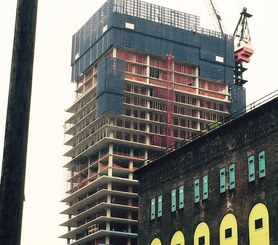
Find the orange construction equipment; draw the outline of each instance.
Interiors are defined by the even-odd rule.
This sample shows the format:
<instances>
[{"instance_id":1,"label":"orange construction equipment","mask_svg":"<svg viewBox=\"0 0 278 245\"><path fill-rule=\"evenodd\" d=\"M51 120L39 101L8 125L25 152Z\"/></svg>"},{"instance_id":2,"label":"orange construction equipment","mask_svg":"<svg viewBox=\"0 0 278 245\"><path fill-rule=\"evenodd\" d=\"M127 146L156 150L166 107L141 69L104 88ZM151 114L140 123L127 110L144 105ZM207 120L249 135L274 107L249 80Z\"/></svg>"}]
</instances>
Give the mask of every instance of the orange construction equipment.
<instances>
[{"instance_id":1,"label":"orange construction equipment","mask_svg":"<svg viewBox=\"0 0 278 245\"><path fill-rule=\"evenodd\" d=\"M174 88L174 56L171 54L167 54L167 102L167 108L166 127L166 144L167 150L172 150L170 149L174 146L173 129L173 121L174 103L174 99L175 95Z\"/></svg>"}]
</instances>

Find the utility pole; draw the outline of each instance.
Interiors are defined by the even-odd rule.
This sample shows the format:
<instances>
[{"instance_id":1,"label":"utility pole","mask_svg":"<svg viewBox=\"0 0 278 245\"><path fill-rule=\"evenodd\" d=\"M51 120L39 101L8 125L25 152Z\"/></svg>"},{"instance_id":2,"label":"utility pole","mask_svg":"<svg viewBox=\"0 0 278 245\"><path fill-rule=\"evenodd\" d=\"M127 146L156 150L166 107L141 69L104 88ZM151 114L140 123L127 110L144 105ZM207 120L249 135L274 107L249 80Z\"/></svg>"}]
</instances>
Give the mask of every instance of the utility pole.
<instances>
[{"instance_id":1,"label":"utility pole","mask_svg":"<svg viewBox=\"0 0 278 245\"><path fill-rule=\"evenodd\" d=\"M34 53L37 10L38 0L18 0L17 5L14 38L12 60L11 66L10 83L7 112L5 134L0 191L0 241L1 245L19 245L21 238L22 219L24 195L25 178L27 145L31 95L33 67Z\"/></svg>"}]
</instances>

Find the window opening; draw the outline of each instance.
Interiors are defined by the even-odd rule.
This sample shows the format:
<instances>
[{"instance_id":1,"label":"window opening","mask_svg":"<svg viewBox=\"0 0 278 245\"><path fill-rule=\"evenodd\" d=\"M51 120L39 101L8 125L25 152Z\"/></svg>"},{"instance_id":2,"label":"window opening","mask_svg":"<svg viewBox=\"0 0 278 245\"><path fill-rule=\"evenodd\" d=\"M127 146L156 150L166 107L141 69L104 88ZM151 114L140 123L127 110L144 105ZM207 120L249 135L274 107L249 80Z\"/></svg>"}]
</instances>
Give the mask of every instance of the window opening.
<instances>
[{"instance_id":1,"label":"window opening","mask_svg":"<svg viewBox=\"0 0 278 245\"><path fill-rule=\"evenodd\" d=\"M205 245L205 236L201 236L203 237L199 237L198 241L198 245Z\"/></svg>"},{"instance_id":2,"label":"window opening","mask_svg":"<svg viewBox=\"0 0 278 245\"><path fill-rule=\"evenodd\" d=\"M225 229L225 238L229 238L232 237L232 228L227 228L229 229Z\"/></svg>"},{"instance_id":3,"label":"window opening","mask_svg":"<svg viewBox=\"0 0 278 245\"><path fill-rule=\"evenodd\" d=\"M159 76L159 70L154 68L150 68L150 77L155 78L157 78L158 80Z\"/></svg>"},{"instance_id":4,"label":"window opening","mask_svg":"<svg viewBox=\"0 0 278 245\"><path fill-rule=\"evenodd\" d=\"M261 217L260 219L256 219L255 222L255 229L259 229L263 227L263 220Z\"/></svg>"}]
</instances>

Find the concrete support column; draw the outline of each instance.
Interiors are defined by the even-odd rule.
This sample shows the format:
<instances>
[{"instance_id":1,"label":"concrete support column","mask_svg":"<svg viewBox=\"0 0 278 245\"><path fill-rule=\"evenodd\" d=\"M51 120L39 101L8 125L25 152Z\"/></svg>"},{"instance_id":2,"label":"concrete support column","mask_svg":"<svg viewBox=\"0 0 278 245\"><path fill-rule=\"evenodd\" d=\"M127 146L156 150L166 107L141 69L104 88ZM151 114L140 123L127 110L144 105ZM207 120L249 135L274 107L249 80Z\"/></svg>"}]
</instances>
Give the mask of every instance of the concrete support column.
<instances>
[{"instance_id":1,"label":"concrete support column","mask_svg":"<svg viewBox=\"0 0 278 245\"><path fill-rule=\"evenodd\" d=\"M144 159L147 160L148 158L148 151L149 150L145 149L145 153L144 156L145 154Z\"/></svg>"},{"instance_id":2,"label":"concrete support column","mask_svg":"<svg viewBox=\"0 0 278 245\"><path fill-rule=\"evenodd\" d=\"M107 207L106 214L107 217L111 217L111 210L112 209L108 208ZM110 238L111 237L107 236L105 238L105 244L110 244ZM106 223L106 230L110 230L111 229L110 224L110 223L108 220Z\"/></svg>"},{"instance_id":3,"label":"concrete support column","mask_svg":"<svg viewBox=\"0 0 278 245\"><path fill-rule=\"evenodd\" d=\"M133 161L129 161L129 169L132 170L132 173L131 171L128 175L128 179L133 179L133 168L134 166L133 165Z\"/></svg>"},{"instance_id":4,"label":"concrete support column","mask_svg":"<svg viewBox=\"0 0 278 245\"><path fill-rule=\"evenodd\" d=\"M105 238L105 244L110 244L110 238L111 237L107 236Z\"/></svg>"},{"instance_id":5,"label":"concrete support column","mask_svg":"<svg viewBox=\"0 0 278 245\"><path fill-rule=\"evenodd\" d=\"M195 86L197 90L197 95L199 92L199 84L200 86L199 81L199 69L200 68L196 67L195 76L196 76L195 81Z\"/></svg>"},{"instance_id":6,"label":"concrete support column","mask_svg":"<svg viewBox=\"0 0 278 245\"><path fill-rule=\"evenodd\" d=\"M109 166L108 171L108 176L112 177L113 176L113 172L112 168L113 164L113 144L109 144L109 149L108 164L108 168Z\"/></svg>"},{"instance_id":7,"label":"concrete support column","mask_svg":"<svg viewBox=\"0 0 278 245\"><path fill-rule=\"evenodd\" d=\"M149 81L150 67L150 56L147 56L147 65L146 70L147 82L149 85Z\"/></svg>"},{"instance_id":8,"label":"concrete support column","mask_svg":"<svg viewBox=\"0 0 278 245\"><path fill-rule=\"evenodd\" d=\"M226 101L229 101L229 87L230 86L226 85L225 90L225 94L227 94L226 99Z\"/></svg>"},{"instance_id":9,"label":"concrete support column","mask_svg":"<svg viewBox=\"0 0 278 245\"><path fill-rule=\"evenodd\" d=\"M112 55L115 59L117 56L117 49L115 48L113 48Z\"/></svg>"},{"instance_id":10,"label":"concrete support column","mask_svg":"<svg viewBox=\"0 0 278 245\"><path fill-rule=\"evenodd\" d=\"M127 245L131 245L131 238L128 238ZM129 226L130 226L130 225L129 224Z\"/></svg>"}]
</instances>

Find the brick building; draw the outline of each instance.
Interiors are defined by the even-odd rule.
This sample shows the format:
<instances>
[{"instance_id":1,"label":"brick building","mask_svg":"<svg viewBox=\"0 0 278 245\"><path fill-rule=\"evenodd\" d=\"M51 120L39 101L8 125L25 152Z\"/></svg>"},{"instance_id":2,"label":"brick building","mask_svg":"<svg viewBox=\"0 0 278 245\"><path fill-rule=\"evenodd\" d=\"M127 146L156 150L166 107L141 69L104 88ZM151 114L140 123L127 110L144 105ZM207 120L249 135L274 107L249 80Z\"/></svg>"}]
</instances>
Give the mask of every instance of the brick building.
<instances>
[{"instance_id":1,"label":"brick building","mask_svg":"<svg viewBox=\"0 0 278 245\"><path fill-rule=\"evenodd\" d=\"M262 245L273 244L278 244L278 158L278 96L270 101L231 121L225 123L216 129L198 136L194 140L163 156L147 164L135 172L139 182L139 245L181 244L188 244L200 245L205 244L221 245L230 244L258 244Z\"/></svg>"}]
</instances>

